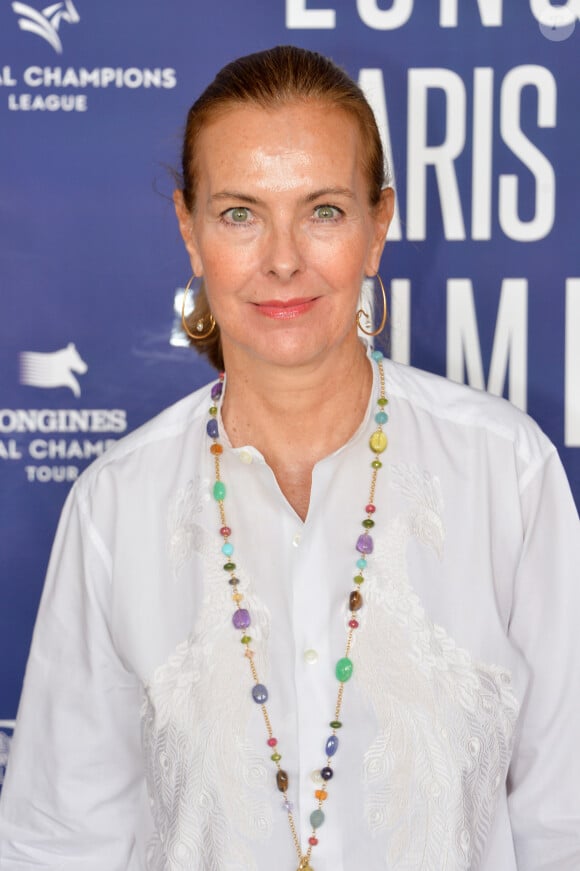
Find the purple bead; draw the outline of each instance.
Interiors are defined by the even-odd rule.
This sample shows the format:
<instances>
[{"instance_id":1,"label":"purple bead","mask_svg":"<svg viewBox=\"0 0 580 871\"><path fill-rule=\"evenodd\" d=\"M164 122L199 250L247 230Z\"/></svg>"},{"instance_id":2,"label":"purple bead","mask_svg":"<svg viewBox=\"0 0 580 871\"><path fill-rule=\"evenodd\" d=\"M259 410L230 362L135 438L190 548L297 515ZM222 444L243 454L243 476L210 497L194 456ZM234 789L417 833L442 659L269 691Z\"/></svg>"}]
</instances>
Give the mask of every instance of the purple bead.
<instances>
[{"instance_id":1,"label":"purple bead","mask_svg":"<svg viewBox=\"0 0 580 871\"><path fill-rule=\"evenodd\" d=\"M327 739L325 750L328 757L332 757L336 752L338 748L339 740L337 736L333 735Z\"/></svg>"},{"instance_id":2,"label":"purple bead","mask_svg":"<svg viewBox=\"0 0 580 871\"><path fill-rule=\"evenodd\" d=\"M266 687L262 684L256 684L252 689L252 696L254 701L258 704L265 704L268 698L268 692Z\"/></svg>"},{"instance_id":3,"label":"purple bead","mask_svg":"<svg viewBox=\"0 0 580 871\"><path fill-rule=\"evenodd\" d=\"M244 609L239 609L235 611L232 620L235 628L240 629L245 629L249 627L251 623L251 619L248 610Z\"/></svg>"},{"instance_id":4,"label":"purple bead","mask_svg":"<svg viewBox=\"0 0 580 871\"><path fill-rule=\"evenodd\" d=\"M365 533L359 536L356 545L356 550L364 554L369 554L373 552L373 541L371 536Z\"/></svg>"},{"instance_id":5,"label":"purple bead","mask_svg":"<svg viewBox=\"0 0 580 871\"><path fill-rule=\"evenodd\" d=\"M223 389L223 382L218 382L212 386L211 391L211 399L215 400L221 397Z\"/></svg>"},{"instance_id":6,"label":"purple bead","mask_svg":"<svg viewBox=\"0 0 580 871\"><path fill-rule=\"evenodd\" d=\"M211 418L207 423L206 428L207 434L212 438L217 438L219 435L218 421L214 418Z\"/></svg>"}]
</instances>

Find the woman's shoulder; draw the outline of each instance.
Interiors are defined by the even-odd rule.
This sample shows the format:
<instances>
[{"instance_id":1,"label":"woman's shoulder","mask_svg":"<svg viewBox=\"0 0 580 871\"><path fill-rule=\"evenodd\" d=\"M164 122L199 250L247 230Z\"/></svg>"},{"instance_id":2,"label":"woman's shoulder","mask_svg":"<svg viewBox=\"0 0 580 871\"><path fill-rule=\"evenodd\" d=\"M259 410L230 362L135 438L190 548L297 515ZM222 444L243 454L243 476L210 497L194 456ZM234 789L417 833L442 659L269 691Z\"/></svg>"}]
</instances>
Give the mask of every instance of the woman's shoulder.
<instances>
[{"instance_id":1,"label":"woman's shoulder","mask_svg":"<svg viewBox=\"0 0 580 871\"><path fill-rule=\"evenodd\" d=\"M386 360L385 371L389 393L399 401L407 402L415 412L429 416L439 428L460 428L498 440L510 442L522 459L546 458L556 450L554 446L536 422L526 413L505 399L420 369Z\"/></svg>"},{"instance_id":2,"label":"woman's shoulder","mask_svg":"<svg viewBox=\"0 0 580 871\"><path fill-rule=\"evenodd\" d=\"M144 474L152 454L170 456L178 451L177 443L186 437L193 448L203 430L207 414L210 385L206 384L165 409L120 439L90 465L76 482L81 488L90 486L106 468L122 471L124 467L142 464Z\"/></svg>"}]
</instances>

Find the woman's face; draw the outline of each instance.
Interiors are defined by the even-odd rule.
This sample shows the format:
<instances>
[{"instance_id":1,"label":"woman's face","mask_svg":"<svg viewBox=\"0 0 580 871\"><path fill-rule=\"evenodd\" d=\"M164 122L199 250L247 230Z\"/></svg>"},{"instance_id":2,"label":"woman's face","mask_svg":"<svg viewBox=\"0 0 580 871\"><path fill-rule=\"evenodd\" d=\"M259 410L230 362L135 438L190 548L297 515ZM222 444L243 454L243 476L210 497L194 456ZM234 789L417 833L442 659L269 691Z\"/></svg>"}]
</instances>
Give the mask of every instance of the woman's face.
<instances>
[{"instance_id":1,"label":"woman's face","mask_svg":"<svg viewBox=\"0 0 580 871\"><path fill-rule=\"evenodd\" d=\"M363 146L356 121L342 110L312 101L291 104L271 111L247 105L234 108L212 120L200 133L196 155L198 185L193 215L186 210L180 192L174 196L180 227L195 274L204 278L211 310L220 327L226 365L247 362L248 356L283 366L307 365L339 352L357 341L355 315L363 276L376 274L393 206L392 190L385 191L381 203L373 209L369 203L368 184L362 168Z\"/></svg>"}]
</instances>

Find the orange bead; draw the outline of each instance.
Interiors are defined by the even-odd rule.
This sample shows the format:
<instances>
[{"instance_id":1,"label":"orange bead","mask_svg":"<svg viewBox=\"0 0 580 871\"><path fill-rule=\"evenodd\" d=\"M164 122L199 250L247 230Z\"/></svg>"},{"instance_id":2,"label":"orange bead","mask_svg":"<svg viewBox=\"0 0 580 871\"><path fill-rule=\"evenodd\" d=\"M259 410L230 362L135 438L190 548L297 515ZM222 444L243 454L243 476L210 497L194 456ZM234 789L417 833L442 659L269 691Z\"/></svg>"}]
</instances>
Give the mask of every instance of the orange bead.
<instances>
[{"instance_id":1,"label":"orange bead","mask_svg":"<svg viewBox=\"0 0 580 871\"><path fill-rule=\"evenodd\" d=\"M223 446L217 443L213 443L210 448L210 452L215 455L219 455L223 453Z\"/></svg>"},{"instance_id":2,"label":"orange bead","mask_svg":"<svg viewBox=\"0 0 580 871\"><path fill-rule=\"evenodd\" d=\"M233 601L237 603L241 602L243 598L243 595L239 593L234 593L232 596Z\"/></svg>"},{"instance_id":3,"label":"orange bead","mask_svg":"<svg viewBox=\"0 0 580 871\"><path fill-rule=\"evenodd\" d=\"M323 789L319 790L315 790L315 796L318 800L323 801L328 797L328 793Z\"/></svg>"}]
</instances>

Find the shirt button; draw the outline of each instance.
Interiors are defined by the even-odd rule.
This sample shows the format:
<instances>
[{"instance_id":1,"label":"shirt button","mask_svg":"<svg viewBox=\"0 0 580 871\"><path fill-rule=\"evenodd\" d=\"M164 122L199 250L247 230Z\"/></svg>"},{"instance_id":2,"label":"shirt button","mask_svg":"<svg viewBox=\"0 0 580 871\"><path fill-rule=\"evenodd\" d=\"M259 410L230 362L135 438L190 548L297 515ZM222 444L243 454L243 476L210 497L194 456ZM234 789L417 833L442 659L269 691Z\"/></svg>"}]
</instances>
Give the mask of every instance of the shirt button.
<instances>
[{"instance_id":1,"label":"shirt button","mask_svg":"<svg viewBox=\"0 0 580 871\"><path fill-rule=\"evenodd\" d=\"M247 450L241 450L239 453L239 457L242 462L246 464L251 464L253 460L251 453Z\"/></svg>"},{"instance_id":2,"label":"shirt button","mask_svg":"<svg viewBox=\"0 0 580 871\"><path fill-rule=\"evenodd\" d=\"M318 660L318 652L313 649L309 649L304 652L303 656L304 660L307 664L316 664Z\"/></svg>"},{"instance_id":3,"label":"shirt button","mask_svg":"<svg viewBox=\"0 0 580 871\"><path fill-rule=\"evenodd\" d=\"M302 534L298 533L294 535L292 539L292 543L293 547L298 548L300 544L301 540L301 535Z\"/></svg>"}]
</instances>

